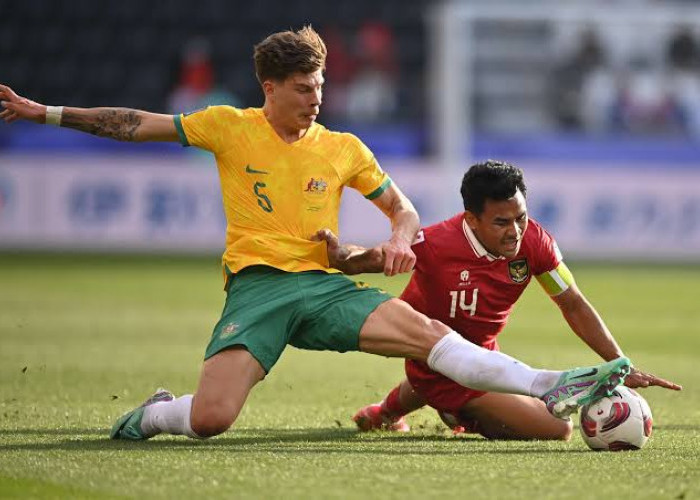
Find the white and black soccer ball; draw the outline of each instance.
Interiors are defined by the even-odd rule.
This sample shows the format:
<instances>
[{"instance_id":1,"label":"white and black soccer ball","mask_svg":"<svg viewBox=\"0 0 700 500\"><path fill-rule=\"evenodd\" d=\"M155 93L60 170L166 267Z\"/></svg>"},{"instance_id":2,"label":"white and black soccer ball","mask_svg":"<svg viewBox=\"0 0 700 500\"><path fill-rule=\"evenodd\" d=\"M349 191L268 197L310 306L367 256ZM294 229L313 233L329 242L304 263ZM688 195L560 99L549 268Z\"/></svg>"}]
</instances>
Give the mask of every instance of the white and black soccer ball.
<instances>
[{"instance_id":1,"label":"white and black soccer ball","mask_svg":"<svg viewBox=\"0 0 700 500\"><path fill-rule=\"evenodd\" d=\"M638 450L644 446L651 435L653 423L651 410L645 399L635 391L624 386L619 386L614 391L612 395L601 399L594 403L585 406L581 409L580 420L580 429L583 439L590 448L597 451L605 451Z\"/></svg>"}]
</instances>

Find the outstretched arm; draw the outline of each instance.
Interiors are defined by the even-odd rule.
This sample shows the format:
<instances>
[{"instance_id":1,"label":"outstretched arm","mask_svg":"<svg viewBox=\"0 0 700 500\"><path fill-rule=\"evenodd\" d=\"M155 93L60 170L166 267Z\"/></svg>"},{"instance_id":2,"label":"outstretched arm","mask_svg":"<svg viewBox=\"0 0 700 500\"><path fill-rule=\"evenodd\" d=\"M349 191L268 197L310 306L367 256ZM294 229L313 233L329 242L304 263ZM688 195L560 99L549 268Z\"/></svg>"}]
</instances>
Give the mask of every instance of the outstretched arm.
<instances>
[{"instance_id":1,"label":"outstretched arm","mask_svg":"<svg viewBox=\"0 0 700 500\"><path fill-rule=\"evenodd\" d=\"M574 332L593 350L607 361L624 355L611 333L598 313L573 282L567 290L553 298L561 310L564 317ZM631 374L627 378L625 384L633 388L639 387L658 386L674 390L680 390L681 386L656 376L652 374L633 369Z\"/></svg>"},{"instance_id":2,"label":"outstretched arm","mask_svg":"<svg viewBox=\"0 0 700 500\"><path fill-rule=\"evenodd\" d=\"M10 87L0 84L0 99L3 109L0 113L0 118L9 123L22 119L41 124L47 123L47 112L51 123L102 137L106 137L121 141L140 142L150 141L179 142L178 134L172 116L124 108L83 108L65 107L61 108L49 107L16 94Z\"/></svg>"}]
</instances>

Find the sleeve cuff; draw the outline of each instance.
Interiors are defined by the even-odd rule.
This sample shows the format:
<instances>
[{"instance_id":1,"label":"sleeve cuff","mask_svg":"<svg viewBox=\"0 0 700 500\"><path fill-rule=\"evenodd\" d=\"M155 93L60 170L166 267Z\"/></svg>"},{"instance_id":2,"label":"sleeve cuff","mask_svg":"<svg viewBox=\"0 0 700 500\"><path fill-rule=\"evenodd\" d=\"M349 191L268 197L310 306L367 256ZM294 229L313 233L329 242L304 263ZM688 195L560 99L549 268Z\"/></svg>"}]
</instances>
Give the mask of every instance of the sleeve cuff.
<instances>
[{"instance_id":1,"label":"sleeve cuff","mask_svg":"<svg viewBox=\"0 0 700 500\"><path fill-rule=\"evenodd\" d=\"M182 115L177 114L173 116L175 126L181 143L183 147L188 147L191 145L188 141L182 125Z\"/></svg>"},{"instance_id":2,"label":"sleeve cuff","mask_svg":"<svg viewBox=\"0 0 700 500\"><path fill-rule=\"evenodd\" d=\"M369 200L372 200L378 197L390 186L392 182L391 178L387 177L378 188L373 191L364 197Z\"/></svg>"}]
</instances>

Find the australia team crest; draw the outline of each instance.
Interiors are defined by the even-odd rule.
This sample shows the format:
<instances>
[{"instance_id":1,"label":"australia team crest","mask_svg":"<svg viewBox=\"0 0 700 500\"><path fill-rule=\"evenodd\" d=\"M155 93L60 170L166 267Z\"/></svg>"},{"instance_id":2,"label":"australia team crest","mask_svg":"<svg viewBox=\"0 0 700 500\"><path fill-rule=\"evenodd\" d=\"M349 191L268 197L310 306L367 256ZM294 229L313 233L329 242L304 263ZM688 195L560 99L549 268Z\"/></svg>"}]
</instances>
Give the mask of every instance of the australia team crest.
<instances>
[{"instance_id":1,"label":"australia team crest","mask_svg":"<svg viewBox=\"0 0 700 500\"><path fill-rule=\"evenodd\" d=\"M325 194L328 188L328 184L322 177L316 178L312 177L307 183L304 191L306 194L319 195Z\"/></svg>"},{"instance_id":2,"label":"australia team crest","mask_svg":"<svg viewBox=\"0 0 700 500\"><path fill-rule=\"evenodd\" d=\"M308 211L317 212L323 209L330 193L329 182L323 177L319 176L315 176L303 181L302 188L302 193L306 203L306 210Z\"/></svg>"},{"instance_id":3,"label":"australia team crest","mask_svg":"<svg viewBox=\"0 0 700 500\"><path fill-rule=\"evenodd\" d=\"M239 329L239 325L235 323L228 323L219 333L220 340L221 339L225 339L233 336L237 333Z\"/></svg>"},{"instance_id":4,"label":"australia team crest","mask_svg":"<svg viewBox=\"0 0 700 500\"><path fill-rule=\"evenodd\" d=\"M526 281L529 277L529 266L526 258L515 260L508 262L508 269L509 275L512 281L516 283L522 283Z\"/></svg>"}]
</instances>

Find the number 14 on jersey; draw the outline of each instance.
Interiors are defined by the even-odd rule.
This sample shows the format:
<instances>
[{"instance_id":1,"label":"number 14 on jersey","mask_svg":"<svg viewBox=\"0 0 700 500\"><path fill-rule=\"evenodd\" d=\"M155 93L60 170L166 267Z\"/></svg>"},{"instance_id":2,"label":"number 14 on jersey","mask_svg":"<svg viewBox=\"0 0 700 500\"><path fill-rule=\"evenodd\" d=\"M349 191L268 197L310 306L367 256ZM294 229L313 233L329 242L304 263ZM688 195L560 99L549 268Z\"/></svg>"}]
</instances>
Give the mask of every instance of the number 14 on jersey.
<instances>
[{"instance_id":1,"label":"number 14 on jersey","mask_svg":"<svg viewBox=\"0 0 700 500\"><path fill-rule=\"evenodd\" d=\"M469 292L465 290L450 291L451 300L450 315L451 319L456 317L457 305L463 311L469 311L470 316L475 316L478 297L478 288L476 288L471 291L471 302L466 303Z\"/></svg>"}]
</instances>

